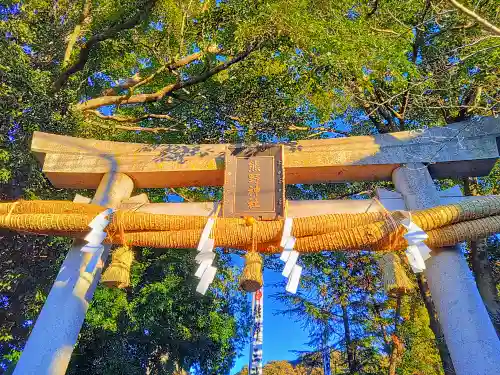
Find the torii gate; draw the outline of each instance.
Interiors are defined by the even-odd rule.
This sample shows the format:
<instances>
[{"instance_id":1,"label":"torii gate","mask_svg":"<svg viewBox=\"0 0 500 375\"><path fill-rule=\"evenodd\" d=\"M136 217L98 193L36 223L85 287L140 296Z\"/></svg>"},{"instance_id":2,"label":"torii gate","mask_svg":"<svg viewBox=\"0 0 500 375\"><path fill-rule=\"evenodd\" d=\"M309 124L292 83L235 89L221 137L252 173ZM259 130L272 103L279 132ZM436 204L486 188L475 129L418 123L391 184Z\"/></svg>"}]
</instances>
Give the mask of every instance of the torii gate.
<instances>
[{"instance_id":1,"label":"torii gate","mask_svg":"<svg viewBox=\"0 0 500 375\"><path fill-rule=\"evenodd\" d=\"M287 184L383 180L393 180L397 192L379 191L379 198L387 210L427 208L464 199L456 189L439 193L432 178L451 178L487 175L500 155L500 119L483 118L439 128L370 136L358 136L336 139L299 141L284 145L285 153L284 163L285 179ZM224 158L226 145L156 145L125 143L84 139L35 132L31 147L43 167L43 172L55 187L97 189L92 202L106 207L126 208L141 202L140 212L194 215L211 215L214 209L212 203L171 203L149 204L145 194L130 198L133 188L154 188L192 186L222 186L224 179ZM497 373L500 368L500 344L466 262L457 246L435 250L428 261L425 273L457 375L488 375ZM15 370L14 375L59 375L65 373L88 307L109 251L106 245L100 262L92 273L86 272L90 256L81 252L82 242L76 239L64 262L34 327ZM382 210L373 200L335 200L331 201L290 201L289 215L295 217L332 213L357 213ZM77 196L76 200L88 202L85 198Z\"/></svg>"}]
</instances>

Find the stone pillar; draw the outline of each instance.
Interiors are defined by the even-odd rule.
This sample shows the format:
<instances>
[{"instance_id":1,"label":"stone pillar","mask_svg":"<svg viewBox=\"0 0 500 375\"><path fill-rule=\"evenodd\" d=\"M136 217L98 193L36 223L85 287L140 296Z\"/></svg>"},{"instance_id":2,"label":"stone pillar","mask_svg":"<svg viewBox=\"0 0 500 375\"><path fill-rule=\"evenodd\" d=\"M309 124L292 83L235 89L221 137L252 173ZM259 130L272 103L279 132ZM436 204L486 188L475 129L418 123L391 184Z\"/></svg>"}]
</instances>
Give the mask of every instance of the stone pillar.
<instances>
[{"instance_id":1,"label":"stone pillar","mask_svg":"<svg viewBox=\"0 0 500 375\"><path fill-rule=\"evenodd\" d=\"M65 374L91 299L101 275L102 269L111 247L107 244L94 269L87 269L92 258L91 254L80 252L85 241L75 240L64 261L54 284L40 313L13 374L18 375L60 375ZM133 189L133 182L127 175L120 173L109 173L104 175L93 199L92 203L115 208L119 205L122 199L129 197Z\"/></svg>"},{"instance_id":2,"label":"stone pillar","mask_svg":"<svg viewBox=\"0 0 500 375\"><path fill-rule=\"evenodd\" d=\"M465 259L458 246L437 249L433 249L432 257L426 261L426 267L425 274L430 290L457 375L488 375L500 373L500 343L477 288L474 279ZM397 190L403 195L407 208L413 210L429 208L440 204L439 196L432 179L426 167L420 163L412 163L394 170L393 181Z\"/></svg>"}]
</instances>

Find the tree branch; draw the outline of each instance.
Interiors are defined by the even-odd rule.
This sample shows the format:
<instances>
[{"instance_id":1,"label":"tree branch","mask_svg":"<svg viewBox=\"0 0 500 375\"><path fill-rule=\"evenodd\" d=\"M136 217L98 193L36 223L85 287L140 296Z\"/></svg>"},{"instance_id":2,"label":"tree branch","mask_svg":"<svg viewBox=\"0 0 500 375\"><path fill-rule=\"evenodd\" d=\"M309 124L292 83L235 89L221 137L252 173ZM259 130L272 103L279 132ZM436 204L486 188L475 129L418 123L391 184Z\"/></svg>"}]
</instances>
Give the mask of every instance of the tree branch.
<instances>
[{"instance_id":1,"label":"tree branch","mask_svg":"<svg viewBox=\"0 0 500 375\"><path fill-rule=\"evenodd\" d=\"M120 91L125 90L126 90L140 82L142 78L141 78L139 73L135 73L132 77L126 79L123 83L119 84L116 81L117 85L114 87L109 88L105 90L101 93L101 94L105 96L117 95Z\"/></svg>"},{"instance_id":2,"label":"tree branch","mask_svg":"<svg viewBox=\"0 0 500 375\"><path fill-rule=\"evenodd\" d=\"M386 33L391 34L393 34L397 36L402 35L391 29L381 29L374 27L370 27L370 29L374 31Z\"/></svg>"},{"instance_id":3,"label":"tree branch","mask_svg":"<svg viewBox=\"0 0 500 375\"><path fill-rule=\"evenodd\" d=\"M372 7L372 8L368 14L367 13L367 17L370 17L375 14L378 8L379 2L378 0L374 0Z\"/></svg>"},{"instance_id":4,"label":"tree branch","mask_svg":"<svg viewBox=\"0 0 500 375\"><path fill-rule=\"evenodd\" d=\"M193 202L193 199L191 199L187 197L183 194L179 192L174 188L169 188L169 189L173 194L177 195L183 199L184 201L189 202Z\"/></svg>"},{"instance_id":5,"label":"tree branch","mask_svg":"<svg viewBox=\"0 0 500 375\"><path fill-rule=\"evenodd\" d=\"M136 73L133 77L129 78L122 84L108 89L103 91L102 95L107 96L118 95L120 91L130 89L130 95L137 88L152 81L156 76L166 70L172 72L182 67L187 65L192 62L199 59L207 53L205 52L214 53L218 53L222 51L216 45L213 45L202 51L189 55L181 59L171 63L167 65L163 65L154 72L145 78L141 77L139 73Z\"/></svg>"},{"instance_id":6,"label":"tree branch","mask_svg":"<svg viewBox=\"0 0 500 375\"><path fill-rule=\"evenodd\" d=\"M350 136L349 132L337 130L333 128L325 127L321 127L313 128L306 126L301 126L293 125L293 124L288 126L288 130L295 131L312 131L310 130L318 131L318 133L315 133L309 136L310 137L324 133L329 132L339 134L346 136Z\"/></svg>"},{"instance_id":7,"label":"tree branch","mask_svg":"<svg viewBox=\"0 0 500 375\"><path fill-rule=\"evenodd\" d=\"M120 125L110 126L102 124L98 124L98 126L104 129L116 129L126 131L137 131L155 133L155 134L159 132L172 132L179 131L181 130L171 127L168 128L164 127L152 128L136 126L128 126Z\"/></svg>"},{"instance_id":8,"label":"tree branch","mask_svg":"<svg viewBox=\"0 0 500 375\"><path fill-rule=\"evenodd\" d=\"M75 26L72 33L69 36L68 43L65 52L63 62L63 68L66 66L70 59L72 51L78 37L79 37L83 27L88 21L89 16L92 2L91 0L85 0L82 11L78 22Z\"/></svg>"},{"instance_id":9,"label":"tree branch","mask_svg":"<svg viewBox=\"0 0 500 375\"><path fill-rule=\"evenodd\" d=\"M102 106L113 105L121 104L122 105L153 102L162 100L166 95L178 90L194 85L201 82L205 81L212 76L226 69L247 57L252 52L255 47L250 47L232 59L209 70L202 74L180 82L172 83L153 93L129 95L104 96L88 100L75 106L76 109L84 111L98 108Z\"/></svg>"},{"instance_id":10,"label":"tree branch","mask_svg":"<svg viewBox=\"0 0 500 375\"><path fill-rule=\"evenodd\" d=\"M90 110L83 112L86 114L91 114L101 119L105 120L109 120L121 123L137 123L150 118L162 119L166 119L177 123L181 123L179 121L167 114L145 114L142 116L137 117L133 117L117 115L105 115L96 110Z\"/></svg>"},{"instance_id":11,"label":"tree branch","mask_svg":"<svg viewBox=\"0 0 500 375\"><path fill-rule=\"evenodd\" d=\"M495 34L500 36L500 29L483 18L481 17L473 11L469 9L455 0L448 0L454 7L462 12L470 18L474 19L477 22L485 29Z\"/></svg>"},{"instance_id":12,"label":"tree branch","mask_svg":"<svg viewBox=\"0 0 500 375\"><path fill-rule=\"evenodd\" d=\"M52 88L52 92L55 93L61 89L66 83L71 75L83 70L88 60L91 50L100 43L106 40L111 39L116 36L119 32L133 28L146 16L155 4L157 0L147 0L146 4L132 17L122 23L113 26L100 33L93 36L82 46L77 60L60 74L53 84Z\"/></svg>"}]
</instances>

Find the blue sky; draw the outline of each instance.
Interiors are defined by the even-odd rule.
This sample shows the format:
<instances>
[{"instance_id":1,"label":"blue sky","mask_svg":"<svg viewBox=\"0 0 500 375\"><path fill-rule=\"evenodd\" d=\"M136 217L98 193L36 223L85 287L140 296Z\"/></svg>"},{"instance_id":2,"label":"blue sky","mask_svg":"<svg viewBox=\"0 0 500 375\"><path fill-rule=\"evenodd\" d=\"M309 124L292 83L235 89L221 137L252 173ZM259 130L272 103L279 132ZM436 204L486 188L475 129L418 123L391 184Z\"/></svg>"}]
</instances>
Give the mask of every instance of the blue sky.
<instances>
[{"instance_id":1,"label":"blue sky","mask_svg":"<svg viewBox=\"0 0 500 375\"><path fill-rule=\"evenodd\" d=\"M263 355L264 363L274 360L293 360L297 358L296 350L301 351L312 350L305 344L308 340L307 332L304 331L299 323L295 322L293 318L274 314L280 310L285 309L286 306L271 297L274 293L283 291L284 287L275 285L286 279L280 273L265 268L264 273L264 313L263 336ZM248 364L249 354L249 345L247 345L234 365L231 375L237 373L243 367ZM250 298L248 303L251 303Z\"/></svg>"},{"instance_id":2,"label":"blue sky","mask_svg":"<svg viewBox=\"0 0 500 375\"><path fill-rule=\"evenodd\" d=\"M297 358L297 354L292 351L305 351L312 350L305 343L309 342L307 332L303 330L300 323L295 322L293 318L276 314L277 311L283 310L287 307L282 303L274 300L272 297L275 293L283 291L285 286L281 285L286 279L278 272L268 269L264 269L263 277L264 279L264 312L263 335L263 357L264 363L275 360L293 360ZM239 355L231 372L231 375L235 374L248 364L249 354L249 345L247 345L243 351ZM167 194L166 200L170 202L181 202L184 200L175 194ZM243 268L243 259L238 256L233 256L232 260L236 266ZM250 297L247 304L251 304Z\"/></svg>"}]
</instances>

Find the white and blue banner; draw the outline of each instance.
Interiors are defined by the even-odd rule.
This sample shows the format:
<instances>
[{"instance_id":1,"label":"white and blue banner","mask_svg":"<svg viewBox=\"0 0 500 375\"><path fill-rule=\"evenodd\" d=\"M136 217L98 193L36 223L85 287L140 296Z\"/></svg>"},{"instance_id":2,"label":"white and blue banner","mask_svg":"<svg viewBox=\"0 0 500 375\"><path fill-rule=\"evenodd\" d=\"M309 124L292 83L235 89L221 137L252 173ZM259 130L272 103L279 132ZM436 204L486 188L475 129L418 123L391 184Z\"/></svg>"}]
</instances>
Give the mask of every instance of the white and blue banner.
<instances>
[{"instance_id":1,"label":"white and blue banner","mask_svg":"<svg viewBox=\"0 0 500 375\"><path fill-rule=\"evenodd\" d=\"M252 294L252 314L253 318L252 335L252 340L250 346L249 371L249 375L263 375L263 352L262 348L263 340L263 287Z\"/></svg>"}]
</instances>

